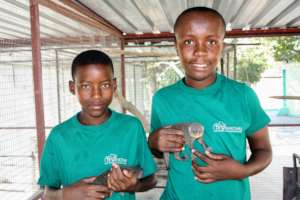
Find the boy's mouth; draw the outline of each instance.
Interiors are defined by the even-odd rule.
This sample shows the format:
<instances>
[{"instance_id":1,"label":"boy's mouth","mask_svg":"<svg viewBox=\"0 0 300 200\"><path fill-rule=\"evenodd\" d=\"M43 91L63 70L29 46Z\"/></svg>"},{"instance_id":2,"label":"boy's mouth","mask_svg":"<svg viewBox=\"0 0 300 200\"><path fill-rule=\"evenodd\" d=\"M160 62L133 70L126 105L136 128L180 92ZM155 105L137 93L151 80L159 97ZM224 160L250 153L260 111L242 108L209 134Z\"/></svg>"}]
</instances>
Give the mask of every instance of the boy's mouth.
<instances>
[{"instance_id":1,"label":"boy's mouth","mask_svg":"<svg viewBox=\"0 0 300 200\"><path fill-rule=\"evenodd\" d=\"M192 66L198 68L207 68L207 64L203 64L193 63Z\"/></svg>"},{"instance_id":2,"label":"boy's mouth","mask_svg":"<svg viewBox=\"0 0 300 200\"><path fill-rule=\"evenodd\" d=\"M106 105L102 104L94 104L90 105L91 108L95 110L103 109L102 108Z\"/></svg>"},{"instance_id":3,"label":"boy's mouth","mask_svg":"<svg viewBox=\"0 0 300 200\"><path fill-rule=\"evenodd\" d=\"M191 63L190 66L193 70L199 71L203 71L207 69L208 68L208 64L200 63Z\"/></svg>"}]
</instances>

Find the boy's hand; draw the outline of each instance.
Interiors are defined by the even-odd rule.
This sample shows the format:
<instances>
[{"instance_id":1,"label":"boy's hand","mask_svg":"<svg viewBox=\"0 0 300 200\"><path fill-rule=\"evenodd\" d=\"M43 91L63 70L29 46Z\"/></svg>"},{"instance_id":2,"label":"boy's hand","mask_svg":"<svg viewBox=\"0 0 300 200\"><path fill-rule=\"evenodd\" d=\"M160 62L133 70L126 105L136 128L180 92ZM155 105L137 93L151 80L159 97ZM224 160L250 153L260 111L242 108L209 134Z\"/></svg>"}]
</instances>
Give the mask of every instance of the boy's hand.
<instances>
[{"instance_id":1,"label":"boy's hand","mask_svg":"<svg viewBox=\"0 0 300 200\"><path fill-rule=\"evenodd\" d=\"M221 180L235 179L237 180L245 178L245 174L246 174L244 165L243 165L229 157L224 155L217 154L213 154L207 151L205 155L200 153L196 151L193 151L194 155L201 159L203 161L207 163L207 166L204 167L197 165L194 159L192 163L193 170L196 176L195 178L199 181L205 183L209 183Z\"/></svg>"},{"instance_id":2,"label":"boy's hand","mask_svg":"<svg viewBox=\"0 0 300 200\"><path fill-rule=\"evenodd\" d=\"M117 164L113 164L111 172L108 175L108 187L112 190L116 192L135 192L138 184L138 175L132 170L127 170L125 169L121 170L119 166Z\"/></svg>"},{"instance_id":3,"label":"boy's hand","mask_svg":"<svg viewBox=\"0 0 300 200\"><path fill-rule=\"evenodd\" d=\"M73 185L66 187L63 188L63 200L103 200L111 195L111 191L107 186L101 185L93 185L89 184L94 181L95 177L84 179Z\"/></svg>"},{"instance_id":4,"label":"boy's hand","mask_svg":"<svg viewBox=\"0 0 300 200\"><path fill-rule=\"evenodd\" d=\"M182 149L185 143L184 137L184 133L180 130L174 129L169 127L165 127L157 130L153 133L149 135L149 145L151 149L159 150L161 152L178 152L182 151Z\"/></svg>"}]
</instances>

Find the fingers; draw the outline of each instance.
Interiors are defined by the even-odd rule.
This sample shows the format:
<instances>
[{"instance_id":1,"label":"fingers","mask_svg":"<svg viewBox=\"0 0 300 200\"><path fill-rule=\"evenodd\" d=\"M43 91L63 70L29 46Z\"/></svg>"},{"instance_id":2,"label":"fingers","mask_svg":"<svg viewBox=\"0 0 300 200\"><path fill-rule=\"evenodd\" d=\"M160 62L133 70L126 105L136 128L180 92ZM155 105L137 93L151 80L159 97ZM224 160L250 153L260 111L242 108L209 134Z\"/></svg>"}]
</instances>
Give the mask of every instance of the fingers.
<instances>
[{"instance_id":1,"label":"fingers","mask_svg":"<svg viewBox=\"0 0 300 200\"><path fill-rule=\"evenodd\" d=\"M93 177L86 178L81 180L81 182L86 183L91 183L97 178L95 176Z\"/></svg>"},{"instance_id":2,"label":"fingers","mask_svg":"<svg viewBox=\"0 0 300 200\"><path fill-rule=\"evenodd\" d=\"M104 199L110 196L111 194L111 192L108 187L104 186L100 186L102 185L98 186L95 186L97 187L92 189L94 190L89 190L88 194L86 195L89 197L93 199Z\"/></svg>"},{"instance_id":3,"label":"fingers","mask_svg":"<svg viewBox=\"0 0 300 200\"><path fill-rule=\"evenodd\" d=\"M184 134L182 130L169 127L167 128L162 128L161 131L165 133L163 134L167 134L174 135L184 137Z\"/></svg>"},{"instance_id":4,"label":"fingers","mask_svg":"<svg viewBox=\"0 0 300 200\"><path fill-rule=\"evenodd\" d=\"M114 191L122 192L127 191L135 191L135 188L138 181L137 176L138 175L133 172L135 171L125 170L121 170L119 166L115 164L113 164L113 166L108 178L108 186Z\"/></svg>"},{"instance_id":5,"label":"fingers","mask_svg":"<svg viewBox=\"0 0 300 200\"><path fill-rule=\"evenodd\" d=\"M216 160L224 160L225 158L225 156L223 155L218 154L214 154L209 151L205 151L205 154L208 158Z\"/></svg>"},{"instance_id":6,"label":"fingers","mask_svg":"<svg viewBox=\"0 0 300 200\"><path fill-rule=\"evenodd\" d=\"M210 158L203 154L202 154L194 149L192 151L193 155L197 156L199 158L203 161L207 163L208 164L209 164L213 161L211 160L210 159Z\"/></svg>"},{"instance_id":7,"label":"fingers","mask_svg":"<svg viewBox=\"0 0 300 200\"><path fill-rule=\"evenodd\" d=\"M216 180L211 173L203 173L200 171L194 170L195 176L195 180L199 181L203 183L210 183L216 181Z\"/></svg>"},{"instance_id":8,"label":"fingers","mask_svg":"<svg viewBox=\"0 0 300 200\"><path fill-rule=\"evenodd\" d=\"M178 143L179 144L183 144L181 145L185 144L185 141L183 136L179 135L171 134L168 133L164 135L165 138L164 139L170 142Z\"/></svg>"},{"instance_id":9,"label":"fingers","mask_svg":"<svg viewBox=\"0 0 300 200\"><path fill-rule=\"evenodd\" d=\"M196 180L203 183L211 183L216 181L217 180L211 178L205 179L201 179L203 178L196 177Z\"/></svg>"},{"instance_id":10,"label":"fingers","mask_svg":"<svg viewBox=\"0 0 300 200\"><path fill-rule=\"evenodd\" d=\"M203 161L209 164L210 163L213 161L218 161L225 160L227 157L224 155L218 154L214 154L209 151L205 151L205 154L203 154L199 152L194 149L192 149L192 153Z\"/></svg>"},{"instance_id":11,"label":"fingers","mask_svg":"<svg viewBox=\"0 0 300 200\"><path fill-rule=\"evenodd\" d=\"M205 173L210 172L208 167L202 167L198 165L195 161L192 161L192 166L193 170L198 172L201 173Z\"/></svg>"},{"instance_id":12,"label":"fingers","mask_svg":"<svg viewBox=\"0 0 300 200\"><path fill-rule=\"evenodd\" d=\"M201 167L197 165L195 161L192 162L192 167L195 174L195 180L196 180L203 183L208 183L215 182L216 180L213 176L213 174L209 172L209 168L207 167Z\"/></svg>"},{"instance_id":13,"label":"fingers","mask_svg":"<svg viewBox=\"0 0 300 200\"><path fill-rule=\"evenodd\" d=\"M123 174L128 178L129 178L133 177L134 173L133 171L129 171L125 169L126 170L122 170Z\"/></svg>"},{"instance_id":14,"label":"fingers","mask_svg":"<svg viewBox=\"0 0 300 200\"><path fill-rule=\"evenodd\" d=\"M82 191L81 191L82 195L76 195L76 197L72 198L73 199L77 199L78 197L78 196L82 196L82 198L81 198L82 200L84 196L85 198L83 199L104 199L110 196L111 195L111 191L107 186L101 185L82 185ZM81 190L79 189L79 188L75 190L78 192Z\"/></svg>"},{"instance_id":15,"label":"fingers","mask_svg":"<svg viewBox=\"0 0 300 200\"><path fill-rule=\"evenodd\" d=\"M184 146L183 144L167 141L161 144L161 151L166 152L179 152L183 150L184 150Z\"/></svg>"},{"instance_id":16,"label":"fingers","mask_svg":"<svg viewBox=\"0 0 300 200\"><path fill-rule=\"evenodd\" d=\"M159 149L163 152L179 152L183 150L184 149L182 149L185 143L183 132L180 130L169 128L163 128L165 129L161 129L161 130L158 143Z\"/></svg>"},{"instance_id":17,"label":"fingers","mask_svg":"<svg viewBox=\"0 0 300 200\"><path fill-rule=\"evenodd\" d=\"M158 129L154 133L150 135L148 140L149 142L149 146L153 149L155 149L161 152L178 152L182 151L182 147L184 146L185 142L184 138L184 134L182 130L175 129L170 126L166 126L166 127Z\"/></svg>"},{"instance_id":18,"label":"fingers","mask_svg":"<svg viewBox=\"0 0 300 200\"><path fill-rule=\"evenodd\" d=\"M110 174L109 172L108 183L110 188L115 191L119 191L125 188L125 177L122 172L119 166L113 163L112 168Z\"/></svg>"}]
</instances>

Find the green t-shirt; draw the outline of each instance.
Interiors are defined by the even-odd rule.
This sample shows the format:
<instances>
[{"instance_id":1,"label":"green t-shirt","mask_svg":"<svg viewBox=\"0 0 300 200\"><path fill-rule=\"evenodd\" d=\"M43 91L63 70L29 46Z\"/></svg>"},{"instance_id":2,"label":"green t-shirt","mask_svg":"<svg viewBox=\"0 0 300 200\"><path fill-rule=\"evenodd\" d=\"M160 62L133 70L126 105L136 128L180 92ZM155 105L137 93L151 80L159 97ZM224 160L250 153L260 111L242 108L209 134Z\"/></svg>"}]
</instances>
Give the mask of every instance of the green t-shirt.
<instances>
[{"instance_id":1,"label":"green t-shirt","mask_svg":"<svg viewBox=\"0 0 300 200\"><path fill-rule=\"evenodd\" d=\"M144 177L151 175L156 172L156 166L148 146L144 130L139 120L133 117L112 111L111 115L107 121L99 125L82 125L78 120L77 115L57 126L52 130L46 142L43 152L41 161L40 172L39 185L59 188L73 184L84 178L98 175L111 168L112 163L130 167L138 166L142 168ZM131 200L135 199L134 193L115 193L108 199L113 200Z\"/></svg>"},{"instance_id":2,"label":"green t-shirt","mask_svg":"<svg viewBox=\"0 0 300 200\"><path fill-rule=\"evenodd\" d=\"M151 128L153 131L161 127L178 123L198 122L204 125L205 130L204 135L204 140L207 145L212 148L213 153L228 155L235 160L241 163L246 163L246 137L255 133L267 125L271 121L261 107L258 98L252 89L245 84L231 80L217 73L215 82L206 88L199 90L185 85L183 80L160 90L154 95L152 105ZM161 197L162 200L189 200L193 199L202 200L250 200L250 191L248 178L241 180L228 180L205 184L195 180L191 165L191 161L178 161L171 153L170 158L170 168L168 174L168 178L166 187ZM194 143L195 148L199 151L203 152L202 146L198 143ZM203 161L197 160L199 165L204 165ZM186 153L190 153L190 148L185 148Z\"/></svg>"}]
</instances>

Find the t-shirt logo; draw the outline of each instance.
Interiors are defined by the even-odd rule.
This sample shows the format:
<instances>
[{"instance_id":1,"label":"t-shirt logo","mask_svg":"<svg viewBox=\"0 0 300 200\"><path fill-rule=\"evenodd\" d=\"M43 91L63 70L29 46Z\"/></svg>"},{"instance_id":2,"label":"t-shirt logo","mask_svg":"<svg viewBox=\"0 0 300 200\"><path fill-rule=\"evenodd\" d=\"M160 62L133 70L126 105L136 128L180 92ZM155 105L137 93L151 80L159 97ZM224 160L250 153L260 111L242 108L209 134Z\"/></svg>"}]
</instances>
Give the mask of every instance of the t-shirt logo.
<instances>
[{"instance_id":1,"label":"t-shirt logo","mask_svg":"<svg viewBox=\"0 0 300 200\"><path fill-rule=\"evenodd\" d=\"M106 156L105 156L104 160L104 164L107 165L112 165L114 163L120 165L127 165L127 159L119 157L117 156L119 155L114 154L110 154Z\"/></svg>"},{"instance_id":2,"label":"t-shirt logo","mask_svg":"<svg viewBox=\"0 0 300 200\"><path fill-rule=\"evenodd\" d=\"M225 132L238 133L242 133L242 127L229 126L224 123L225 122L219 121L213 124L213 131L216 132Z\"/></svg>"}]
</instances>

